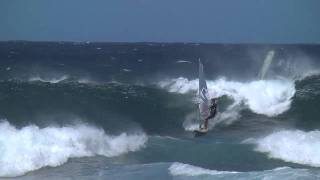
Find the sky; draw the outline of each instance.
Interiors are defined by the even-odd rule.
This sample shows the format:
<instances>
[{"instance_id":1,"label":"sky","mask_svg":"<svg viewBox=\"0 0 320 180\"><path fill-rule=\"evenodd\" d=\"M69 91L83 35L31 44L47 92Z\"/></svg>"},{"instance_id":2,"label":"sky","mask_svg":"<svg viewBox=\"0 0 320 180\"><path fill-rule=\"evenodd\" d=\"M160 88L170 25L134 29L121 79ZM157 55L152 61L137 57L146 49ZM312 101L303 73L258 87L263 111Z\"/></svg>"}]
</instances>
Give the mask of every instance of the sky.
<instances>
[{"instance_id":1,"label":"sky","mask_svg":"<svg viewBox=\"0 0 320 180\"><path fill-rule=\"evenodd\" d=\"M184 42L227 43L320 43L320 0L315 0L0 0L0 41L15 40L42 41L90 41L113 42Z\"/></svg>"}]
</instances>

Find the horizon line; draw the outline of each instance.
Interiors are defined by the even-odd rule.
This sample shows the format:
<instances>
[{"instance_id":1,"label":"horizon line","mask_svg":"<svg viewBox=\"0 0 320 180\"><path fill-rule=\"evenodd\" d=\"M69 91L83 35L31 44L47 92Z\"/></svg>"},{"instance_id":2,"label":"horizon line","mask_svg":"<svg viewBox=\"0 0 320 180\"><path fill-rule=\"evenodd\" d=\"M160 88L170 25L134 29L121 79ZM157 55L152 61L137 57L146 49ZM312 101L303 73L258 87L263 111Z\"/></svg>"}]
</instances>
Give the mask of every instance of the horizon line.
<instances>
[{"instance_id":1,"label":"horizon line","mask_svg":"<svg viewBox=\"0 0 320 180\"><path fill-rule=\"evenodd\" d=\"M0 40L1 43L6 42L20 42L41 43L77 43L84 44L99 43L120 44L200 44L198 45L205 44L213 44L238 45L320 45L320 42L295 42L291 43L285 42L236 42L198 42L184 41L186 42L178 41L174 41L170 42L166 41L161 42L159 41L68 41L70 40L64 41L59 41L53 40L55 41L43 40Z\"/></svg>"}]
</instances>

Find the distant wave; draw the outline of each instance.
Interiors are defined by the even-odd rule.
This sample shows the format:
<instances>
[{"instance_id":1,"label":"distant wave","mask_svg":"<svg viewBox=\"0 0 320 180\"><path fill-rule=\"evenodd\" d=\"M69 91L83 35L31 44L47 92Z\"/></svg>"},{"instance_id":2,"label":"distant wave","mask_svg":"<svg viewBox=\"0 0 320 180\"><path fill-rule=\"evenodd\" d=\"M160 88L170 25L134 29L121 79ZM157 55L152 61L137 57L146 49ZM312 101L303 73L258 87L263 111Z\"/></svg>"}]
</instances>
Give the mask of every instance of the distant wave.
<instances>
[{"instance_id":1,"label":"distant wave","mask_svg":"<svg viewBox=\"0 0 320 180\"><path fill-rule=\"evenodd\" d=\"M315 131L306 132L298 130L285 130L276 132L269 135L256 141L257 146L256 151L267 153L269 157L274 158L281 159L285 161L290 162L318 167L320 167L320 131L317 130Z\"/></svg>"},{"instance_id":2,"label":"distant wave","mask_svg":"<svg viewBox=\"0 0 320 180\"><path fill-rule=\"evenodd\" d=\"M177 60L176 63L193 63L191 61L183 60Z\"/></svg>"},{"instance_id":3,"label":"distant wave","mask_svg":"<svg viewBox=\"0 0 320 180\"><path fill-rule=\"evenodd\" d=\"M0 177L12 177L22 175L27 172L47 166L55 167L65 163L69 158L90 156L99 155L110 157L117 156L132 151L136 151L143 147L147 140L147 136L143 133L131 134L123 133L117 136L108 135L101 129L86 125L77 125L62 127L52 127L40 128L34 125L31 125L18 129L11 125L6 121L2 121L0 124L0 151L1 155L0 160Z\"/></svg>"},{"instance_id":4,"label":"distant wave","mask_svg":"<svg viewBox=\"0 0 320 180\"><path fill-rule=\"evenodd\" d=\"M69 76L65 75L64 75L60 77L45 78L39 77L41 76L36 76L29 78L29 81L38 81L45 82L54 83L58 83L65 80L69 78Z\"/></svg>"},{"instance_id":5,"label":"distant wave","mask_svg":"<svg viewBox=\"0 0 320 180\"><path fill-rule=\"evenodd\" d=\"M34 76L29 78L28 81L31 82L39 81L41 82L50 83L54 84L64 82L75 82L83 84L100 84L96 81L92 80L92 78L88 77L83 77L79 78L75 77L71 77L68 75L62 75L64 76L52 77L49 78L47 77Z\"/></svg>"}]
</instances>

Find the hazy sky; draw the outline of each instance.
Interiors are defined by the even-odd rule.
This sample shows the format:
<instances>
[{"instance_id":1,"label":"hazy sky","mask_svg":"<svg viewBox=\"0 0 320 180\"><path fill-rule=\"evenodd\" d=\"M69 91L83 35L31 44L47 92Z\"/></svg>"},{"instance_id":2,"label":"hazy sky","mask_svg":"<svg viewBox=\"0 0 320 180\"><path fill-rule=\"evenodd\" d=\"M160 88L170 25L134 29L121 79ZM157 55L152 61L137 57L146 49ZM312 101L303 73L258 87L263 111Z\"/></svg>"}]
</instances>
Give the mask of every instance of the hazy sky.
<instances>
[{"instance_id":1,"label":"hazy sky","mask_svg":"<svg viewBox=\"0 0 320 180\"><path fill-rule=\"evenodd\" d=\"M320 43L320 0L0 0L0 40L21 40L44 41L102 41L125 42L149 41L156 42L195 42L240 43L248 42L255 43Z\"/></svg>"}]
</instances>

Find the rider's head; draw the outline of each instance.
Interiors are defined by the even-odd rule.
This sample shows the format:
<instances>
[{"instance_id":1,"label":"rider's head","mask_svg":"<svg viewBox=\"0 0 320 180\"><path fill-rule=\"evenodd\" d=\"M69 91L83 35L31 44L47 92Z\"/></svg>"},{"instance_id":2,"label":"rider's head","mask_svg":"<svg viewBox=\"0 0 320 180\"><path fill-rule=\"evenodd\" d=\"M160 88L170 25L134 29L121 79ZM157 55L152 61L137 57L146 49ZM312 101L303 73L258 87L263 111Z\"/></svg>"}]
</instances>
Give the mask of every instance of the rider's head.
<instances>
[{"instance_id":1,"label":"rider's head","mask_svg":"<svg viewBox=\"0 0 320 180\"><path fill-rule=\"evenodd\" d=\"M211 98L211 104L216 104L217 102L217 98Z\"/></svg>"}]
</instances>

